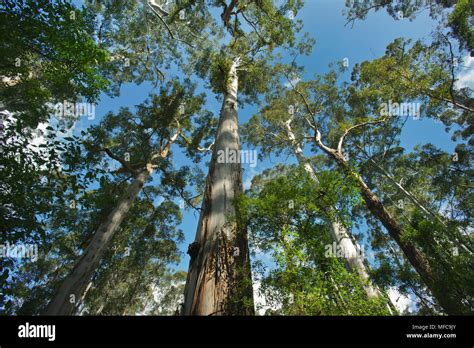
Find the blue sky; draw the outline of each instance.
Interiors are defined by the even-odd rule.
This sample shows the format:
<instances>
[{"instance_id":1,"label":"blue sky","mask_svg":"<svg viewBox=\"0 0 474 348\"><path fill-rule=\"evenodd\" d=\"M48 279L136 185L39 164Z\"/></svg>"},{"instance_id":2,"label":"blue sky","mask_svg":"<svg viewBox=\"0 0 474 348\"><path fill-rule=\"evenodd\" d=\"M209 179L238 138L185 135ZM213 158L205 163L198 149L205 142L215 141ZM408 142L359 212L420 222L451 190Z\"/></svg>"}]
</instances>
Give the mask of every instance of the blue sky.
<instances>
[{"instance_id":1,"label":"blue sky","mask_svg":"<svg viewBox=\"0 0 474 348\"><path fill-rule=\"evenodd\" d=\"M328 71L328 64L348 58L349 62L349 72L356 63L377 58L383 55L388 44L398 37L414 38L427 38L434 27L434 23L428 16L426 12L420 14L413 22L406 19L400 20L395 20L384 11L371 12L365 21L356 21L353 26L347 25L345 17L342 13L344 6L344 0L307 0L305 6L296 18L303 20L304 24L303 32L307 32L317 41L312 53L309 57L302 56L298 58L298 63L304 65L306 69L304 79L310 79L316 74L322 74ZM414 120L410 118L407 123L401 136L401 144L409 150L417 144L431 143L447 151L453 151L455 145L450 139L450 135L445 133L443 125L432 120ZM103 94L96 108L96 119L91 121L86 118L81 118L76 125L75 133L99 121L108 111L116 111L121 107L133 107L146 99L153 88L148 82L138 86L133 84L123 85L120 96L113 99ZM183 221L180 227L185 233L186 241L181 246L183 257L178 269L187 270L189 258L185 253L187 249L187 245L193 241L195 236L198 216L194 211L183 211ZM252 176L274 165L277 160L288 163L295 163L294 158L277 158L273 156L271 161L257 162L257 166L252 171L249 165L244 165L244 181L248 181ZM255 107L246 105L239 110L239 123L245 123L255 111ZM220 104L210 92L207 99L206 108L218 116L220 108ZM190 162L178 151L174 151L176 167ZM203 162L200 167L207 173L207 166ZM247 144L242 144L243 149L248 149ZM201 86L197 92L203 91ZM350 76L348 71L346 77Z\"/></svg>"}]
</instances>

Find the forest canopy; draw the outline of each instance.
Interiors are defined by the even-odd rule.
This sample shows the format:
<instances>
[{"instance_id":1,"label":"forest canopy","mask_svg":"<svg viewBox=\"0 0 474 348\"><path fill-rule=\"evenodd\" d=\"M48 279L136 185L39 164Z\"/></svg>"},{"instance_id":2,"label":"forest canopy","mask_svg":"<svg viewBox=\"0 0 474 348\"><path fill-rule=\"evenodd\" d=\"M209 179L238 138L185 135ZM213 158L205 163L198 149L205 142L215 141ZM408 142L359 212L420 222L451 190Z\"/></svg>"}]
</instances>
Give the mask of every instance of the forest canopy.
<instances>
[{"instance_id":1,"label":"forest canopy","mask_svg":"<svg viewBox=\"0 0 474 348\"><path fill-rule=\"evenodd\" d=\"M474 0L404 1L203 0L85 1L49 0L3 0L0 5L0 193L0 313L7 315L349 315L470 315L474 314L473 158L474 96Z\"/></svg>"}]
</instances>

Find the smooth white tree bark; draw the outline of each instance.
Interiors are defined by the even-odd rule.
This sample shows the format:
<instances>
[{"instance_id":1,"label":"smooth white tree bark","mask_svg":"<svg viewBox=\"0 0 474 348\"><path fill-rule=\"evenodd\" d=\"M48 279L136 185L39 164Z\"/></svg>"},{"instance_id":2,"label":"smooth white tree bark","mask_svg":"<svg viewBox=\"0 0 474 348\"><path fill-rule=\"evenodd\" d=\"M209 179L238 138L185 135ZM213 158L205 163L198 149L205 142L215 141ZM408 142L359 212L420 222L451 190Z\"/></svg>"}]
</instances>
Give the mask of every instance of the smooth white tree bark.
<instances>
[{"instance_id":1,"label":"smooth white tree bark","mask_svg":"<svg viewBox=\"0 0 474 348\"><path fill-rule=\"evenodd\" d=\"M237 104L238 79L237 70L240 59L236 57L233 61L228 74L226 89L220 114L220 118L214 145L195 241L190 246L189 252L191 259L185 289L185 298L182 315L240 315L253 314L253 299L247 236L245 227L239 226L235 219L236 215L234 201L243 191L240 157L240 143L238 129ZM219 161L220 151L237 154L237 161ZM242 300L247 297L247 306Z\"/></svg>"}]
</instances>

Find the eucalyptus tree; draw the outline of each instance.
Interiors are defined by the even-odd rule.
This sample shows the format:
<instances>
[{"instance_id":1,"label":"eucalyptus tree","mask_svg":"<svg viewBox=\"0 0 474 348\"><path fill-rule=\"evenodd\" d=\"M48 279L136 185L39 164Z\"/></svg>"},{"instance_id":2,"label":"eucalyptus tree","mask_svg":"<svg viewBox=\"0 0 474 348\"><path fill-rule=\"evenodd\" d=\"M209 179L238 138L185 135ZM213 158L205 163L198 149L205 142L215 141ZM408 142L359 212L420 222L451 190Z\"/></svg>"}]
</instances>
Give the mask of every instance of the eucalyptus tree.
<instances>
[{"instance_id":1,"label":"eucalyptus tree","mask_svg":"<svg viewBox=\"0 0 474 348\"><path fill-rule=\"evenodd\" d=\"M451 37L455 39L458 43L459 49L468 51L474 57L474 30L472 30L474 17L474 2L471 0L437 0L433 1L429 0L404 0L400 1L372 0L362 1L346 0L346 15L349 22L353 23L357 20L362 20L366 18L371 11L377 11L385 9L390 16L397 20L401 20L405 19L414 20L418 15L424 11L428 12L431 18L438 21L438 27L436 31L440 33L446 32Z\"/></svg>"},{"instance_id":2,"label":"eucalyptus tree","mask_svg":"<svg viewBox=\"0 0 474 348\"><path fill-rule=\"evenodd\" d=\"M350 211L362 203L357 198L357 190L344 182L344 177L333 171L320 171L318 185L314 185L314 180L303 166L297 167L277 167L266 171L252 180L252 186L239 200L239 216L248 223L251 232L250 237L252 247L262 252L271 254L275 264L267 274L262 274L260 287L266 302L270 302L273 308L279 308L276 313L290 315L388 315L387 299L367 296L364 284L357 273L348 271L344 264L345 257L338 247L333 247L330 225L326 223L328 214L327 207L338 204L338 219L345 224L350 224L351 218Z\"/></svg>"},{"instance_id":3,"label":"eucalyptus tree","mask_svg":"<svg viewBox=\"0 0 474 348\"><path fill-rule=\"evenodd\" d=\"M91 127L88 137L82 141L88 153L87 163L95 163L102 160L103 153L121 165L117 172L123 175L123 181L132 179L120 197L113 205L113 209L104 217L91 235L90 241L75 266L64 280L45 310L44 314L72 314L78 301L83 295L93 275L109 247L112 239L146 183L150 180L154 171L158 169L169 183L183 189L182 184L175 176L169 174L166 168L169 164L168 158L173 144L189 146L182 136L193 139L191 147L199 145L201 139L206 137L205 129L212 129L212 118L210 113L200 111L203 101L203 96L193 96L194 87L187 81L182 84L175 80L162 87L159 95L153 95L152 100L138 106L136 114L122 108L117 115L107 114L99 126ZM201 123L193 122L201 117Z\"/></svg>"},{"instance_id":4,"label":"eucalyptus tree","mask_svg":"<svg viewBox=\"0 0 474 348\"><path fill-rule=\"evenodd\" d=\"M336 71L332 71L324 76L308 82L299 82L292 89L269 95L267 107L271 116L268 122L277 123L287 118L287 112L281 110L282 103L292 104L296 98L295 108L299 110L295 117L300 126L298 135L300 139L308 141L314 151L320 151L328 156L334 166L343 172L349 181L358 187L369 211L383 225L445 312L452 314L469 312L470 295L460 288L461 282L453 284L441 275L446 269L414 240L410 237L409 227L399 220L380 198L380 194L370 188L371 183L363 178L354 155L358 151L356 145L373 149L369 153L376 152L392 145L400 131L402 117L385 112L389 99L398 101L410 98L418 98L425 103L420 112L428 117L454 122L462 126L464 121L472 113L471 106L470 89L456 89L452 76L452 60L442 50L426 46L418 42L408 49L408 43L397 40L388 47L386 56L355 68L352 78L354 82L338 84ZM421 115L414 109L410 109L414 116ZM459 134L466 136L465 129L461 129ZM256 123L261 122L261 116L257 116ZM361 129L374 127L370 132Z\"/></svg>"},{"instance_id":5,"label":"eucalyptus tree","mask_svg":"<svg viewBox=\"0 0 474 348\"><path fill-rule=\"evenodd\" d=\"M357 65L353 72L354 85L350 90L353 109L361 108L358 112L361 116L366 110L362 110L361 105L380 108L379 114L388 116L399 125L392 129L387 126L377 127L371 132L365 132L361 141L348 139L347 151L349 157L360 156L364 158L359 164L359 171L364 174L366 181L374 183L373 173L380 173L395 191L397 196L386 197L385 202L386 206L394 205L399 206L391 214L411 215L404 206L412 206L418 213L405 225L406 218L399 224L405 227L405 234L413 237L420 248L429 259L432 269L449 270L449 276L438 277L434 285L427 288L439 287L438 293L449 293L454 303L443 298L444 304L439 300L440 295L435 295L446 312L465 313L472 307L472 294L463 279L463 268L470 264L462 257L456 260L450 248L463 248L469 238L466 224L470 219L469 215L459 211L459 219L452 219L442 207L452 206L452 195L433 182L428 186L438 187L438 194L426 189L421 189L422 177L416 177L417 186L410 186L409 173L403 181L395 180L394 174L404 170L406 163L399 162L398 171L389 163L404 152L399 146L397 136L399 127L403 127L402 119L407 116L417 118L421 117L442 122L451 133L453 141L461 142L451 156L451 169L470 164L465 154L471 146L472 129L470 125L473 115L473 105L472 90L467 87L458 87L455 77L460 69L459 65L461 53L455 54L450 41L442 40L429 45L398 39L388 46L385 57ZM419 168L421 176L423 170L422 163L432 162L432 166L444 173L447 169L437 165L439 156L428 151L422 152L426 158L418 157L419 165L410 164L409 168ZM414 230L423 235L423 224L417 223L421 216L439 236L430 241L416 240ZM443 258L435 249L441 240L445 240L446 248ZM400 109L387 113L387 104L400 102ZM450 176L456 177L469 175L469 171L463 170ZM455 192L459 189L455 186L451 189ZM379 196L384 194L385 190L381 190ZM368 162L364 169L363 162ZM392 203L395 197L397 204Z\"/></svg>"},{"instance_id":6,"label":"eucalyptus tree","mask_svg":"<svg viewBox=\"0 0 474 348\"><path fill-rule=\"evenodd\" d=\"M220 37L219 30L211 20L211 15L203 2L187 1L144 0L140 1L107 1L85 0L85 7L92 12L97 23L97 27L94 33L94 38L98 46L109 53L110 60L102 74L112 83L110 92L114 95L118 95L122 84L131 82L137 84L148 82L155 88L175 76L177 71L182 73L189 62L189 57L197 51L205 50L215 44L214 36Z\"/></svg>"},{"instance_id":7,"label":"eucalyptus tree","mask_svg":"<svg viewBox=\"0 0 474 348\"><path fill-rule=\"evenodd\" d=\"M75 311L81 314L98 314L102 311L109 314L121 314L125 311L141 313L141 295L153 286L158 278L173 271L168 266L178 262L180 254L176 246L182 239L182 232L175 227L182 217L178 207L172 200L177 195L171 191L176 188L164 187L160 190L147 188L143 196L139 197L122 223L81 298L74 301ZM63 209L55 212L47 219L48 234L49 238L41 244L41 252L36 262L23 265L20 272L20 278L12 284L12 291L8 294L14 298L15 307L11 309L10 313L26 315L41 314L51 297L90 243L92 237L91 233L110 212L114 208L113 204L127 188L127 183L118 175L105 171L98 176L93 189L81 189L79 194L75 196L68 192L64 192L67 200L75 198L75 206L57 204ZM132 287L137 281L140 274L140 286ZM165 199L159 204L153 203L158 199ZM89 175L94 172L88 171Z\"/></svg>"},{"instance_id":8,"label":"eucalyptus tree","mask_svg":"<svg viewBox=\"0 0 474 348\"><path fill-rule=\"evenodd\" d=\"M118 232L97 271L83 301L78 305L80 313L89 314L116 315L132 315L146 312L154 302L154 298L147 298L157 291L167 290L164 279L171 278L174 271L170 268L170 264L177 264L180 254L177 244L183 241L183 232L175 227L181 222L181 212L179 206L163 193L151 194L150 190L146 190L148 195L141 201L137 201L134 207ZM159 195L167 198L156 207L147 197Z\"/></svg>"},{"instance_id":9,"label":"eucalyptus tree","mask_svg":"<svg viewBox=\"0 0 474 348\"><path fill-rule=\"evenodd\" d=\"M297 123L292 125L294 115L299 111L295 109L296 98L292 100L284 99L274 101L271 109L263 108L260 112L260 117L251 119L243 128L244 137L246 142L260 147L263 154L268 155L275 153L280 154L286 150L296 157L298 162L306 171L315 184L319 185L318 174L313 161L309 158L305 156L302 146L304 139L297 138L293 126L298 127ZM364 259L346 226L337 220L337 206L328 207L325 207L332 237L345 256L348 267L358 274L362 281L368 297L381 297L380 291L371 283L368 270ZM278 93L282 93L286 87L277 85L275 88L280 89ZM278 108L278 114L274 113ZM290 79L289 84L292 83Z\"/></svg>"},{"instance_id":10,"label":"eucalyptus tree","mask_svg":"<svg viewBox=\"0 0 474 348\"><path fill-rule=\"evenodd\" d=\"M186 278L186 271L178 271L177 272L161 278L157 286L160 290L160 291L155 298L155 302L146 307L145 308L147 314L154 315L179 315L183 302L183 295Z\"/></svg>"},{"instance_id":11,"label":"eucalyptus tree","mask_svg":"<svg viewBox=\"0 0 474 348\"><path fill-rule=\"evenodd\" d=\"M473 249L472 236L469 231L472 221L472 194L468 189L469 178L472 174L468 151L465 145L458 145L456 149L457 160L453 162L453 156L429 144L421 146L416 146L412 152L406 153L402 147L395 146L386 151L384 155L380 153L374 153L369 157L361 150L359 161L361 174L378 189L387 206L402 222L407 230L406 234L411 237L429 257L436 268L450 270L443 273L443 282L460 292L467 303L472 303L473 291L471 283L468 279L472 278ZM418 299L421 311L428 313L436 313L437 307L417 277L394 251L390 241L385 238L377 228L373 228L374 234L374 247L380 251L377 257L381 264L374 277L389 286L397 286L400 291L415 295ZM396 275L393 281L383 273Z\"/></svg>"},{"instance_id":12,"label":"eucalyptus tree","mask_svg":"<svg viewBox=\"0 0 474 348\"><path fill-rule=\"evenodd\" d=\"M92 37L96 23L90 10L76 7L68 1L49 1L39 0L17 1L7 0L0 3L0 30L2 38L0 72L0 100L2 108L14 113L22 127L27 126L35 128L39 122L47 121L51 112L51 103L84 99L91 103L97 101L100 91L107 89L108 82L101 74L108 60L108 53L99 47Z\"/></svg>"},{"instance_id":13,"label":"eucalyptus tree","mask_svg":"<svg viewBox=\"0 0 474 348\"><path fill-rule=\"evenodd\" d=\"M179 44L195 49L197 33L207 36L201 29L205 18L202 11L190 3L179 9L165 11L166 22L156 14L149 2L86 2L86 8L79 9L68 2L31 1L23 2L8 1L1 4L2 29L5 33L15 31L16 35L5 34L6 39L2 49L5 62L2 66L2 95L6 108L21 116L10 128L20 130L25 124L34 128L40 122L49 121L51 112L50 103L67 101L75 102L84 97L91 103L98 101L99 91L111 86L107 91L118 94L121 83L132 81L138 83L147 80L156 83L164 78L164 71L174 61L182 59ZM50 143L39 145L50 158L22 157L18 165L10 165L10 160L18 158L12 154L7 162L16 172L9 170L1 173L8 174L9 180L5 180L9 194L38 203L35 209L17 206L10 211L6 225L12 228L11 235L18 239L24 236L12 229L23 229L28 226L41 228L40 234L33 231L26 236L28 241L38 240L48 228L48 220L38 214L52 212L57 216L61 210L53 199L64 204L62 210L67 212L70 203L63 195L76 183L69 198L75 202L79 202L77 187L84 191L88 185L77 183L85 175L56 175L55 169L61 171L62 164L58 155L64 151L60 140L54 139ZM42 186L32 187L36 177L43 179L47 172L36 173L25 176L26 168L24 164L32 161L41 163L52 172L48 179L49 187L58 188L47 193ZM63 258L59 254L48 260L41 259L42 265L35 270L38 281L48 268L56 268L75 256L69 251L75 248L66 243ZM42 246L50 245L50 239L58 243L63 236L59 229L48 231L48 242L43 237ZM185 144L190 155L196 155L200 135L196 135L190 144ZM88 166L86 178L89 183L99 169ZM203 136L209 123L204 121L204 126L197 124ZM28 298L29 286L22 290L20 285L18 291ZM7 278L13 274L5 267L2 277ZM57 271L51 280L60 279L63 274ZM76 214L64 215L69 224ZM32 137L28 133L23 140L16 143L26 142ZM17 132L11 139L24 138ZM19 148L18 153L22 156L27 152ZM174 176L168 175L166 181L175 180ZM79 157L73 160L76 164L84 159ZM17 301L12 307L18 308L22 304ZM158 25L168 30L154 30ZM22 184L17 178L27 178ZM53 127L48 126L50 133L54 131ZM5 147L9 152L14 147ZM185 44L193 40L194 45ZM97 230L98 225L89 227Z\"/></svg>"},{"instance_id":14,"label":"eucalyptus tree","mask_svg":"<svg viewBox=\"0 0 474 348\"><path fill-rule=\"evenodd\" d=\"M289 1L278 7L271 1L239 1L233 0L228 3L224 1L212 1L208 4L221 9L221 26L227 30L227 37L219 42L217 49L210 49L196 52L196 59L198 63L194 65L198 75L206 79L212 92L216 93L222 101L219 123L212 150L212 156L195 241L188 247L191 258L185 292L183 315L206 315L253 314L253 300L246 228L236 222L234 201L242 192L242 181L237 108L245 102L256 102L260 93L264 91L272 79L271 73L272 53L279 46L295 47L295 32L299 31L301 23L292 19L303 4L299 1ZM223 154L230 154L229 158L224 158Z\"/></svg>"}]
</instances>

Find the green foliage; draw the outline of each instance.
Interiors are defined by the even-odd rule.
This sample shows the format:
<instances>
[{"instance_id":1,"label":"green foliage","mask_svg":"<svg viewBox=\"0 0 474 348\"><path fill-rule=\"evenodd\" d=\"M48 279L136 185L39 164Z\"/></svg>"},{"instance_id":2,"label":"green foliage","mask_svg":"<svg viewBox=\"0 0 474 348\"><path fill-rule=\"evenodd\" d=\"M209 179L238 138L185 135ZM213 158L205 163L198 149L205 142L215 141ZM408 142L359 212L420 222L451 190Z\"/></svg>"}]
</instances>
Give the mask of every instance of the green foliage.
<instances>
[{"instance_id":1,"label":"green foliage","mask_svg":"<svg viewBox=\"0 0 474 348\"><path fill-rule=\"evenodd\" d=\"M109 57L106 51L100 48L92 38L95 22L92 13L86 9L78 9L66 1L46 1L42 0L14 1L8 0L0 4L0 33L3 39L0 51L0 74L2 78L0 85L0 97L6 109L19 114L27 126L36 127L37 123L48 119L48 114L52 111L47 104L66 100L74 102L83 98L92 103L98 100L99 92L107 88L108 82L102 76L101 71Z\"/></svg>"},{"instance_id":2,"label":"green foliage","mask_svg":"<svg viewBox=\"0 0 474 348\"><path fill-rule=\"evenodd\" d=\"M238 68L239 86L238 97L240 103L257 103L260 95L273 83L272 64L277 58L274 54L275 50L280 47L291 50L297 49L302 53L308 53L311 40L305 35L302 41L298 43L295 36L301 29L301 21L290 18L289 13L296 15L303 5L302 1L288 1L279 5L271 1L246 1L232 2L228 5L223 1L212 1L212 6L222 10L221 18L225 29L229 32L229 40L224 41L218 32L213 35L217 41L194 53L192 57L192 64L194 71L198 76L207 80L209 88L215 93L220 95L227 90L228 74L232 61L238 57L241 61ZM210 20L210 26L215 25ZM237 10L231 7L235 5Z\"/></svg>"},{"instance_id":3,"label":"green foliage","mask_svg":"<svg viewBox=\"0 0 474 348\"><path fill-rule=\"evenodd\" d=\"M214 93L218 94L222 94L228 91L228 83L230 68L231 70L232 60L224 55L219 53L212 53L210 59L210 63L209 82L212 89Z\"/></svg>"},{"instance_id":4,"label":"green foliage","mask_svg":"<svg viewBox=\"0 0 474 348\"><path fill-rule=\"evenodd\" d=\"M456 160L426 145L422 153L404 154L404 149L399 146L399 135L407 119L397 116L384 118L381 107L387 102L419 102L421 106L418 116L441 120L448 128L454 126L453 140L470 139L472 134L470 127L472 92L469 88L457 88L452 77L457 68L453 65L461 58L451 53L449 41L439 40L430 45L398 39L389 45L384 57L356 65L352 73L351 82L340 81L341 67L332 69L324 76L316 76L313 80L295 82L285 89L282 85L296 69L292 66L281 66L278 70L283 81L265 94L266 103L244 128L245 140L261 148L263 157L284 152L294 154L296 145L311 155L323 154L329 157L314 156L319 160L311 162L320 172L329 169L332 177L342 176L346 185L353 186L360 178L378 196L404 232L402 240L413 242L419 250L424 252L430 265L441 273L448 272L447 264L437 263L437 253L425 246L430 244L421 238L424 225L413 227L414 212L422 212L430 222L443 221L450 227L439 231L451 245L461 243L463 247L470 248L468 225L472 227L472 214L465 209L472 209L472 198L464 189L471 172L467 152L470 145L460 144L456 150ZM380 216L371 216L366 205L352 204L350 220L353 226L369 226L373 247L381 252L377 255L377 264L374 279L387 286L396 286L401 292L418 298L419 310L425 313L435 313L440 310L418 276L400 254L399 246L383 234ZM451 293L467 312L471 301L470 286L454 271L451 280L460 287ZM347 156L347 164L341 167L331 154L338 149L340 143L342 154ZM441 294L449 290L444 280L436 278ZM285 124L289 119L294 141L290 140ZM288 105L293 105L293 115L288 112ZM339 197L330 203L340 204ZM335 150L323 151L324 146ZM322 143L316 142L319 135Z\"/></svg>"},{"instance_id":5,"label":"green foliage","mask_svg":"<svg viewBox=\"0 0 474 348\"><path fill-rule=\"evenodd\" d=\"M449 15L448 22L449 25L452 29L452 35L458 39L461 49L464 49L470 51L470 55L474 57L474 30L472 29L473 25L474 17L474 0L461 0L456 3L453 12Z\"/></svg>"},{"instance_id":6,"label":"green foliage","mask_svg":"<svg viewBox=\"0 0 474 348\"><path fill-rule=\"evenodd\" d=\"M349 21L353 22L358 19L365 19L371 10L378 11L384 8L390 16L397 20L409 19L410 21L414 20L417 15L424 10L428 10L429 14L432 19L438 20L438 25L437 32L442 32L448 27L450 30L449 34L458 41L460 49L469 51L473 56L474 40L472 27L474 10L474 2L471 0L463 0L455 1L451 0L429 1L423 1L403 0L394 2L383 0L376 0L360 1L346 0L346 15Z\"/></svg>"},{"instance_id":7,"label":"green foliage","mask_svg":"<svg viewBox=\"0 0 474 348\"><path fill-rule=\"evenodd\" d=\"M82 309L83 313L110 315L118 315L135 314L147 310L145 300L150 296L154 296L154 292L159 290L158 284L164 285L165 279L170 278L174 271L168 265L178 263L181 256L176 244L183 242L183 232L175 227L181 222L181 213L179 207L171 201L165 201L155 208L148 200L137 204L116 238L112 247L95 276L94 286L89 292Z\"/></svg>"},{"instance_id":8,"label":"green foliage","mask_svg":"<svg viewBox=\"0 0 474 348\"><path fill-rule=\"evenodd\" d=\"M273 176L261 186L254 187L248 194L239 200L239 213L249 226L252 247L271 254L276 266L267 273L261 275L262 296L275 307L281 307L276 313L286 315L372 315L389 314L383 300L369 300L362 287L363 281L355 274L348 272L344 265L344 260L328 254L328 248L332 246L332 240L329 234L329 223L335 217L326 215L324 207L331 206L336 199L340 203L338 211L343 215L351 208L343 204L349 204L354 200L349 196L355 194L352 188L345 187L344 182L329 173L323 173L320 186L316 186L302 168L288 168L283 174Z\"/></svg>"},{"instance_id":9,"label":"green foliage","mask_svg":"<svg viewBox=\"0 0 474 348\"><path fill-rule=\"evenodd\" d=\"M156 87L167 80L172 74L168 71L176 68L188 74L194 73L193 69L195 62L193 56L207 50L215 44L214 37L220 37L219 28L214 24L205 2L181 0L168 3L168 15L160 17L156 10L146 1L103 1L88 0L85 7L93 13L98 22L97 39L103 49L107 50L111 58L109 63L103 73L111 84L111 94L119 95L121 84L129 82L140 84L148 80ZM179 18L182 11L184 18Z\"/></svg>"},{"instance_id":10,"label":"green foliage","mask_svg":"<svg viewBox=\"0 0 474 348\"><path fill-rule=\"evenodd\" d=\"M330 222L337 220L354 232L351 237L365 243L376 253L369 276L382 291L395 288L402 294L415 299L417 314L438 314L444 312L432 294L452 294L464 307L462 314L471 314L474 302L472 216L474 209L471 156L474 101L470 87L459 88L456 82L466 51L474 55L473 0L433 1L427 9L421 1L346 1L348 21L366 18L370 11L384 9L394 18L412 20L424 8L439 25L429 43L398 38L388 45L384 56L355 65L349 81L340 81L345 68L340 62L308 82L299 79L306 70L295 62L299 54L309 54L314 41L306 35L297 40L303 22L292 18L303 7L303 1L173 1L162 18L147 1L87 1L81 9L66 1L4 1L0 4L0 99L6 116L1 135L3 155L0 159L0 243L29 243L41 246L38 261L0 258L0 311L7 314L40 314L60 284L78 261L101 222L108 216L138 169L152 163L157 171L147 183L121 225L77 309L80 314L124 315L138 314L173 315L180 309L186 274L173 268L182 256L177 246L184 240L180 225L183 213L174 201L182 198L189 208L199 204L206 178L201 171L185 166L175 168L170 160L178 147L192 162L199 163L212 143L217 121L212 113L202 109L206 98L213 93L220 96L228 91L230 65L238 58L238 102L264 104L242 129L243 141L258 148L261 159L274 155L294 155L295 145L301 147L309 164L318 171L318 186L302 167L278 165L253 178L251 188L236 201L239 224L248 226L253 259L260 251L271 257L268 271L258 259L252 273L260 284L260 292L273 309L266 314L301 315L388 315L387 298L368 299L361 278L346 269L344 258L327 255L331 245ZM55 102L98 101L102 91L117 95L122 83L150 82L160 89L133 110L127 108L105 115L100 123L74 136L62 137L66 130L50 122L51 107ZM456 144L454 155L423 143L408 151L399 142L406 119L392 116L379 123L384 102L420 102L420 117L441 121ZM400 240L416 245L436 272L430 290L376 217L369 212L355 179L361 178L378 197L402 230ZM235 274L245 273L245 281L232 289L231 305L253 304L243 289L250 289L248 269L235 269ZM315 127L324 145L336 149L341 140L341 150L348 158L345 171L317 145ZM205 80L210 93L196 95L195 76ZM175 134L179 134L167 159L157 156ZM47 131L40 140L34 128L48 121ZM289 65L279 63L283 53L296 59ZM296 138L289 139L287 124ZM178 69L180 79L171 76ZM190 187L199 194L192 197Z\"/></svg>"},{"instance_id":11,"label":"green foliage","mask_svg":"<svg viewBox=\"0 0 474 348\"><path fill-rule=\"evenodd\" d=\"M171 137L179 131L179 136L175 143L182 146L191 155L199 157L197 149L201 146L201 142L208 142L214 126L212 114L201 109L204 102L204 95L194 95L195 86L188 81L181 83L175 79L160 87L159 94L154 94L145 102L137 106L136 113L132 113L128 108L121 108L117 114L108 113L98 126L91 127L84 142L84 146L90 153L88 161L97 161L104 157L101 148L108 148L117 156L124 158L128 152L130 164L141 164L142 167L151 161L160 162L159 158L152 159L156 153L162 150Z\"/></svg>"}]
</instances>

